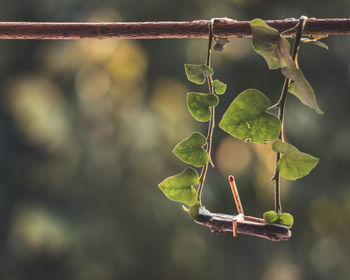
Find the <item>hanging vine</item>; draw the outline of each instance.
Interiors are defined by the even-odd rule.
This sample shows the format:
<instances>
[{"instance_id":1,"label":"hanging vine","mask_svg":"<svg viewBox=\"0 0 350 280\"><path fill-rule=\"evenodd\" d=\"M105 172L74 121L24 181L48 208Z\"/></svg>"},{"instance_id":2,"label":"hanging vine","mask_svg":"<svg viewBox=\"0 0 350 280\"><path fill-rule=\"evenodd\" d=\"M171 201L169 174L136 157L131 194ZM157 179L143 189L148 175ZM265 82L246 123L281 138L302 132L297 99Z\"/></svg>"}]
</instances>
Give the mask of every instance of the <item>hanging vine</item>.
<instances>
[{"instance_id":1,"label":"hanging vine","mask_svg":"<svg viewBox=\"0 0 350 280\"><path fill-rule=\"evenodd\" d=\"M282 205L280 197L280 175L289 180L295 180L306 176L317 164L320 159L302 152L285 140L284 117L285 106L288 92L294 95L304 104L319 114L323 114L317 103L314 91L299 67L298 59L301 43L314 43L319 46L327 48L325 44L313 38L302 38L304 28L307 23L307 17L302 16L294 27L281 33L268 25L260 19L255 19L250 22L252 33L252 45L255 52L262 56L268 64L269 69L280 69L284 79L281 95L276 104L272 106L269 98L263 93L256 89L247 89L236 96L223 115L219 125L222 130L234 137L246 142L265 143L272 142L271 148L276 152L275 173L272 178L274 182L274 210L268 211L263 214L263 219L244 215L234 178L230 175L229 180L238 211L238 216L212 213L205 209L201 198L208 168L210 164L214 167L211 157L212 140L215 123L215 107L219 102L219 95L224 94L226 90L226 85L218 80L213 80L214 72L211 65L212 47L213 40L217 41L215 49L220 51L228 41L224 39L216 39L213 34L215 19L211 20L209 24L208 50L205 64L197 65L185 64L185 70L188 81L201 85L208 81L208 93L191 92L187 93L187 104L190 114L199 122L209 122L207 137L196 131L173 148L173 153L181 160L196 167L202 167L200 177L194 168L186 168L182 173L169 177L159 184L159 187L169 199L187 204L189 208L185 208L196 222L209 226L214 231L232 231L235 237L239 233L255 235L273 240L280 240L289 238L294 219L291 214L282 212ZM291 32L296 32L292 52L289 41L283 36ZM277 116L272 112L278 108ZM288 231L281 232L281 228Z\"/></svg>"},{"instance_id":2,"label":"hanging vine","mask_svg":"<svg viewBox=\"0 0 350 280\"><path fill-rule=\"evenodd\" d=\"M203 189L209 164L213 164L211 158L211 152L213 132L215 125L215 107L219 102L218 95L224 94L226 90L226 85L220 81L212 79L214 72L211 66L213 35L213 27L214 19L209 24L209 29L208 48L207 52L206 63L201 65L185 64L185 72L188 80L199 85L203 85L207 80L209 93L191 92L187 93L187 105L190 113L198 122L209 122L207 137L198 132L194 132L188 137L182 141L173 149L173 153L180 159L196 167L202 167L200 175L192 168L188 168L181 173L177 175L169 177L159 184L160 188L169 199L182 202L192 207L202 206L201 196ZM195 185L199 185L196 191L194 188Z\"/></svg>"}]
</instances>

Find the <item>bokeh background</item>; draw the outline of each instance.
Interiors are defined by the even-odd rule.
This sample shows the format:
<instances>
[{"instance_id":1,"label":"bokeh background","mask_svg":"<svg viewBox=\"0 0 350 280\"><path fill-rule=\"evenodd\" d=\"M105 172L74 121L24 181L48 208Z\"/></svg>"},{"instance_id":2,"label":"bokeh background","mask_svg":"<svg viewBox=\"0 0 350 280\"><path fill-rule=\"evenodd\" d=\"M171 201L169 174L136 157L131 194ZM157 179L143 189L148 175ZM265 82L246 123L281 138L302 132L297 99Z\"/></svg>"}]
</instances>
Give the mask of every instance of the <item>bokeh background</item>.
<instances>
[{"instance_id":1,"label":"bokeh background","mask_svg":"<svg viewBox=\"0 0 350 280\"><path fill-rule=\"evenodd\" d=\"M350 269L350 127L350 58L349 53L350 37L331 37L323 40L331 47L329 52L312 45L303 45L300 58L301 67L313 86L324 115L320 116L301 104L293 95L288 98L286 116L286 133L289 141L304 151L321 158L319 165L305 178L292 182L282 181L283 208L294 215L293 237L287 242L272 242L248 236L212 235L208 229L195 224L177 203L168 200L156 186L165 178L181 172L187 165L179 161L171 152L172 148L192 131L206 132L207 124L196 123L187 112L185 92L192 90L206 91L205 87L194 86L185 79L183 63L204 63L207 44L205 39L159 40L94 40L64 41L0 40L0 278L8 280L73 279L82 280L107 279L262 279L266 280L317 279L349 279ZM302 14L317 17L347 17L350 13L350 0L330 1L321 0L299 1L249 0L179 0L175 1L141 0L5 1L1 0L0 21L139 21L207 19L226 16L240 20L250 20L257 17L268 19L298 18ZM259 216L273 208L273 185L271 181L274 158L268 145L247 144L233 139L216 127L213 155L216 168L209 171L204 191L204 203L211 211L234 213L233 199L227 181L228 174L235 175L246 214ZM224 52L214 54L215 77L228 84L228 91L221 99L216 115L218 121L234 97L246 88L254 87L266 93L273 101L277 101L283 81L280 71L269 71L263 58L253 53L249 39L232 39Z\"/></svg>"}]
</instances>

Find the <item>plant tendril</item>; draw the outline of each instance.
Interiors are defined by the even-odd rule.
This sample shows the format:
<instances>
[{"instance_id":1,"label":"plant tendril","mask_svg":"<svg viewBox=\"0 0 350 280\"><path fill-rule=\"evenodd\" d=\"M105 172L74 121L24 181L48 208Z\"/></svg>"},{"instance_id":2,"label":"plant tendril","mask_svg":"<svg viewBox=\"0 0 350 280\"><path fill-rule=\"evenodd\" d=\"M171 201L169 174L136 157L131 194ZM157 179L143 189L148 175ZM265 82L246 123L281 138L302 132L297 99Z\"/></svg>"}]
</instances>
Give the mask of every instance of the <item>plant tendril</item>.
<instances>
[{"instance_id":1,"label":"plant tendril","mask_svg":"<svg viewBox=\"0 0 350 280\"><path fill-rule=\"evenodd\" d=\"M210 106L209 108L211 115L209 122L208 132L206 140L206 151L209 157L209 161L202 168L199 180L199 183L196 195L196 202L202 205L201 200L201 196L209 164L214 165L211 158L211 154L212 142L213 132L215 125L215 106ZM212 19L208 25L209 30L208 43L208 48L206 60L206 65L211 68L212 45L213 37L213 31L215 19ZM213 81L211 75L206 75L208 83L209 93L214 95Z\"/></svg>"}]
</instances>

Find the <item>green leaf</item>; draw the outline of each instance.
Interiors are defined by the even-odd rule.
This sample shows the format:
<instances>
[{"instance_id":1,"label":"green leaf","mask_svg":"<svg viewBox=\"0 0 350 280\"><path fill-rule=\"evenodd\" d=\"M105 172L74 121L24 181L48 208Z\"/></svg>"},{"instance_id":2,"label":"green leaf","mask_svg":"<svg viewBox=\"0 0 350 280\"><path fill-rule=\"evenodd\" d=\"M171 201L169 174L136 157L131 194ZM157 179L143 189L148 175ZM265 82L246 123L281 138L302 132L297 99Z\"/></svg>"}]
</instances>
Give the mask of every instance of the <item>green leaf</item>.
<instances>
[{"instance_id":1,"label":"green leaf","mask_svg":"<svg viewBox=\"0 0 350 280\"><path fill-rule=\"evenodd\" d=\"M288 227L292 227L293 223L294 223L294 219L292 215L288 213L284 213L278 214L277 212L273 211L268 211L263 214L263 217L266 223L268 223L273 224L271 223L280 224Z\"/></svg>"},{"instance_id":2,"label":"green leaf","mask_svg":"<svg viewBox=\"0 0 350 280\"><path fill-rule=\"evenodd\" d=\"M294 219L292 215L288 213L281 213L279 216L279 218L278 223L289 227L292 227L293 223L294 223Z\"/></svg>"},{"instance_id":3,"label":"green leaf","mask_svg":"<svg viewBox=\"0 0 350 280\"><path fill-rule=\"evenodd\" d=\"M206 79L206 75L208 75L210 76L214 74L213 70L204 64L198 65L189 64L185 64L185 72L187 76L187 79L192 82L198 84L204 84L204 83Z\"/></svg>"},{"instance_id":4,"label":"green leaf","mask_svg":"<svg viewBox=\"0 0 350 280\"><path fill-rule=\"evenodd\" d=\"M180 159L185 162L195 166L200 167L204 165L209 161L209 157L207 153L203 148L206 143L206 137L201 134L202 133L195 132L175 146L173 153Z\"/></svg>"},{"instance_id":5,"label":"green leaf","mask_svg":"<svg viewBox=\"0 0 350 280\"><path fill-rule=\"evenodd\" d=\"M281 123L278 118L271 114L266 112L266 110L270 105L270 101L268 97L258 90L254 89L247 89L238 95L233 101L225 112L219 125L220 128L234 137L246 141L265 143L275 139L280 135Z\"/></svg>"},{"instance_id":6,"label":"green leaf","mask_svg":"<svg viewBox=\"0 0 350 280\"><path fill-rule=\"evenodd\" d=\"M263 217L266 223L273 223L277 221L278 221L279 217L278 213L274 211L268 211L263 214Z\"/></svg>"},{"instance_id":7,"label":"green leaf","mask_svg":"<svg viewBox=\"0 0 350 280\"><path fill-rule=\"evenodd\" d=\"M216 43L214 47L214 51L219 51L217 52L223 51L224 46L229 43L229 40L225 38L221 38L217 41L216 42Z\"/></svg>"},{"instance_id":8,"label":"green leaf","mask_svg":"<svg viewBox=\"0 0 350 280\"><path fill-rule=\"evenodd\" d=\"M278 152L284 154L290 154L299 150L294 146L288 143L282 141L278 139L272 143L272 149L276 152Z\"/></svg>"},{"instance_id":9,"label":"green leaf","mask_svg":"<svg viewBox=\"0 0 350 280\"><path fill-rule=\"evenodd\" d=\"M288 91L294 95L304 104L314 110L319 114L324 114L318 106L316 99L315 94L311 86L305 78L301 70L294 67L292 68L283 68L281 71L283 75L290 79L294 81L294 83L293 83L289 86Z\"/></svg>"},{"instance_id":10,"label":"green leaf","mask_svg":"<svg viewBox=\"0 0 350 280\"><path fill-rule=\"evenodd\" d=\"M281 37L280 31L268 26L263 20L259 19L255 19L250 22L250 26L253 34L252 39L252 45L254 50L259 54L264 57L270 69L276 69L286 67L291 67L295 65L290 55L290 46L287 40Z\"/></svg>"},{"instance_id":11,"label":"green leaf","mask_svg":"<svg viewBox=\"0 0 350 280\"><path fill-rule=\"evenodd\" d=\"M201 206L200 203L196 202L196 203L192 205L189 209L189 213L192 218L196 220L199 214L199 210Z\"/></svg>"},{"instance_id":12,"label":"green leaf","mask_svg":"<svg viewBox=\"0 0 350 280\"><path fill-rule=\"evenodd\" d=\"M277 140L272 144L272 148L275 152L279 152L284 154L278 162L277 166L280 173L287 179L291 180L295 180L301 178L305 176L316 166L319 161L319 159L306 153L300 152L297 148L290 144L281 141L281 140Z\"/></svg>"},{"instance_id":13,"label":"green leaf","mask_svg":"<svg viewBox=\"0 0 350 280\"><path fill-rule=\"evenodd\" d=\"M199 180L199 176L195 170L191 168L186 168L182 173L169 177L159 184L158 186L169 199L175 201L182 202L188 205L193 205L196 200L196 191L193 186L197 185Z\"/></svg>"},{"instance_id":14,"label":"green leaf","mask_svg":"<svg viewBox=\"0 0 350 280\"><path fill-rule=\"evenodd\" d=\"M215 92L219 95L221 95L225 93L227 86L226 84L216 79L216 80L213 81L213 86L215 90Z\"/></svg>"},{"instance_id":15,"label":"green leaf","mask_svg":"<svg viewBox=\"0 0 350 280\"><path fill-rule=\"evenodd\" d=\"M215 106L219 103L219 99L216 95L212 94L198 93L194 92L190 92L188 93L187 94L187 103L189 111L194 118L198 121L203 122L209 121L211 117L211 113L209 107L211 106Z\"/></svg>"}]
</instances>

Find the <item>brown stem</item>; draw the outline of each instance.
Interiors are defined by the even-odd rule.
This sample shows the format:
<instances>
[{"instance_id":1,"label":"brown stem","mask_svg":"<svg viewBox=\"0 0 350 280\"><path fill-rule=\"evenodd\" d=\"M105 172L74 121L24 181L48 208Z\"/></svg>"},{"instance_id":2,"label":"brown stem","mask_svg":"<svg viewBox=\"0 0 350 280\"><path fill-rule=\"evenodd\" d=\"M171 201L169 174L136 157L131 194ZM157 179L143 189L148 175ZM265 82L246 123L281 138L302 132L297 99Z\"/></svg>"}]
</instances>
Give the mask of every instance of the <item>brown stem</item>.
<instances>
[{"instance_id":1,"label":"brown stem","mask_svg":"<svg viewBox=\"0 0 350 280\"><path fill-rule=\"evenodd\" d=\"M287 78L285 78L280 98L277 105L279 108L278 113L278 117L281 122L281 131L279 137L280 140L283 140L284 130L284 117L285 103L289 85L290 85L291 80ZM281 156L279 152L276 153L275 169L275 173L273 177L273 180L275 180L274 207L276 212L281 213L282 211L281 201L280 196L280 175L279 171L277 167L278 161L279 161Z\"/></svg>"},{"instance_id":2,"label":"brown stem","mask_svg":"<svg viewBox=\"0 0 350 280\"><path fill-rule=\"evenodd\" d=\"M43 22L0 22L0 39L84 39L88 38L99 39L117 38L130 39L154 39L177 38L207 38L208 34L208 25L210 21L206 20L196 20L198 21L174 22L130 22L92 23L64 22L66 23ZM310 18L303 34L307 36L342 35L350 35L350 18L344 18L322 19ZM220 19L215 21L214 34L217 37L223 37L227 38L236 37L242 38L252 36L252 32L248 21L237 21ZM270 26L277 29L281 32L288 30L297 24L298 19L285 19L283 20L266 20L265 22ZM287 36L292 36L296 33L294 32L284 34Z\"/></svg>"},{"instance_id":3,"label":"brown stem","mask_svg":"<svg viewBox=\"0 0 350 280\"><path fill-rule=\"evenodd\" d=\"M237 216L224 214L214 213L210 213L210 215L206 215L200 213L194 222L209 227L213 233L233 232L235 223L235 228L237 233L240 234L250 235L258 237L267 239L273 241L288 240L291 236L291 232L289 228L273 224L266 224L263 219L248 216L244 216L244 220L236 220Z\"/></svg>"},{"instance_id":4,"label":"brown stem","mask_svg":"<svg viewBox=\"0 0 350 280\"><path fill-rule=\"evenodd\" d=\"M215 108L216 107L213 106L209 107L209 108L211 115L209 122L208 132L206 140L206 151L208 155L209 159L209 160L202 168L199 180L199 183L196 195L196 201L201 204L201 196L206 176L209 165L212 162L211 157L211 150L212 144L213 132L215 125ZM206 62L206 66L211 67L212 42L213 40L213 26L215 21L214 20L208 23L209 28L208 47ZM214 94L213 84L212 77L209 75L206 76L208 83L209 93Z\"/></svg>"},{"instance_id":5,"label":"brown stem","mask_svg":"<svg viewBox=\"0 0 350 280\"><path fill-rule=\"evenodd\" d=\"M284 117L285 105L288 89L292 79L285 78L281 93L280 99L276 105L279 108L278 113L278 117L281 122L281 131L279 137L280 140L283 141L284 133ZM275 173L273 179L275 182L274 205L275 210L278 214L282 212L281 200L280 195L280 174L277 165L280 159L281 155L278 151L276 154L275 169ZM307 17L302 16L299 21L295 29L297 29L292 53L292 58L297 67L298 65L297 58L300 47L300 43Z\"/></svg>"}]
</instances>

